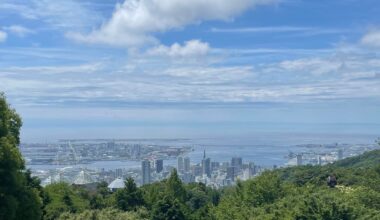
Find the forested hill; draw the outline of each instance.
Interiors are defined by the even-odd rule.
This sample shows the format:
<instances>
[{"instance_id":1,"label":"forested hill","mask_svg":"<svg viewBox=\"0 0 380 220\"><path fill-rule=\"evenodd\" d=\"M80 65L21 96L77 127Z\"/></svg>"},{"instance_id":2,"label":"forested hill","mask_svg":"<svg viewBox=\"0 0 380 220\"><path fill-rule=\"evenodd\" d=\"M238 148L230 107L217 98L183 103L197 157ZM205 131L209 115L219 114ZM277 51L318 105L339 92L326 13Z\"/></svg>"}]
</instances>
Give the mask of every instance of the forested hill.
<instances>
[{"instance_id":1,"label":"forested hill","mask_svg":"<svg viewBox=\"0 0 380 220\"><path fill-rule=\"evenodd\" d=\"M337 167L354 168L370 168L380 164L380 150L374 150L372 151L363 153L362 155L351 157L335 162L335 163L331 165Z\"/></svg>"}]
</instances>

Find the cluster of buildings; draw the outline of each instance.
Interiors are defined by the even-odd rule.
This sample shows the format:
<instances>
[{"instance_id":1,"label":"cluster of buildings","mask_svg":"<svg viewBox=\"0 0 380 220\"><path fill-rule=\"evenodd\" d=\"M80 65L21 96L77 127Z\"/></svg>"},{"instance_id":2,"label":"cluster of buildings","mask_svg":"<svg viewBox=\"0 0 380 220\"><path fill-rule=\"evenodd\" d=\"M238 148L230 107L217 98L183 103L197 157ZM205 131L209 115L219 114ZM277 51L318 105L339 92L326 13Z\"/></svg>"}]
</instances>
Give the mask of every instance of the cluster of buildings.
<instances>
[{"instance_id":1,"label":"cluster of buildings","mask_svg":"<svg viewBox=\"0 0 380 220\"><path fill-rule=\"evenodd\" d=\"M357 144L353 145L349 144L339 144L335 144L323 145L311 144L303 145L299 145L299 147L306 148L307 150L296 153L289 153L288 158L288 162L284 165L288 166L313 165L323 165L332 163L336 161L341 160L347 157L355 156L367 151L368 151L380 148L378 144Z\"/></svg>"},{"instance_id":2,"label":"cluster of buildings","mask_svg":"<svg viewBox=\"0 0 380 220\"><path fill-rule=\"evenodd\" d=\"M168 177L173 169L177 169L178 174L182 181L186 183L195 182L201 182L208 186L217 188L225 186L233 185L237 179L244 180L250 179L252 177L259 174L264 169L261 167L256 165L252 162L248 163L243 163L243 159L240 157L233 157L230 162L211 161L211 159L206 156L206 152L204 150L204 154L200 163L192 164L190 158L181 156L177 157L177 167L170 166L166 166L164 170L163 160L156 160L153 162L146 160L142 161L141 170L141 185L148 184L154 181L158 181Z\"/></svg>"},{"instance_id":3,"label":"cluster of buildings","mask_svg":"<svg viewBox=\"0 0 380 220\"><path fill-rule=\"evenodd\" d=\"M32 170L34 176L40 177L43 186L53 183L60 182L66 182L77 185L88 185L103 181L108 183L111 190L115 190L124 187L124 180L128 177L132 177L138 185L143 185L163 180L169 177L174 168L176 169L181 180L186 183L199 182L211 187L216 188L233 185L239 180L246 180L258 175L263 171L267 169L274 169L277 167L265 168L257 165L252 162L244 162L242 157L232 157L230 161L220 161L212 160L206 155L206 151L203 152L203 157L198 161L193 161L182 148L172 148L154 147L154 150L138 145L128 145L128 155L133 158L137 163L135 167L130 167L111 169L92 169L84 168L86 165L66 166L60 168L50 169L38 170ZM378 149L380 145L346 145L342 144L326 145L316 145L310 144L299 146L307 150L296 153L289 153L288 158L288 163L283 166L308 165L322 165L326 164L349 157L357 155L369 150ZM162 157L156 157L163 152L175 159L168 160ZM154 152L158 154L150 154Z\"/></svg>"}]
</instances>

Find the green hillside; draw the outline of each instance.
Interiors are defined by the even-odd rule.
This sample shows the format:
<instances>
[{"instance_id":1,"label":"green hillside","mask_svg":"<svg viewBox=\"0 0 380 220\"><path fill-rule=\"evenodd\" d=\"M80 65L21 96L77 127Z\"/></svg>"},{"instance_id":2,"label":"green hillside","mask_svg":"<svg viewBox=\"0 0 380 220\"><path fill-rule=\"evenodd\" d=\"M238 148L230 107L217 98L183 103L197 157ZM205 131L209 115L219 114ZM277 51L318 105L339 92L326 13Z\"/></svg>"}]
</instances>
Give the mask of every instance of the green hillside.
<instances>
[{"instance_id":1,"label":"green hillside","mask_svg":"<svg viewBox=\"0 0 380 220\"><path fill-rule=\"evenodd\" d=\"M373 150L375 151L366 152L361 155L353 157L351 157L338 161L332 165L336 167L356 168L370 168L380 164L380 150Z\"/></svg>"}]
</instances>

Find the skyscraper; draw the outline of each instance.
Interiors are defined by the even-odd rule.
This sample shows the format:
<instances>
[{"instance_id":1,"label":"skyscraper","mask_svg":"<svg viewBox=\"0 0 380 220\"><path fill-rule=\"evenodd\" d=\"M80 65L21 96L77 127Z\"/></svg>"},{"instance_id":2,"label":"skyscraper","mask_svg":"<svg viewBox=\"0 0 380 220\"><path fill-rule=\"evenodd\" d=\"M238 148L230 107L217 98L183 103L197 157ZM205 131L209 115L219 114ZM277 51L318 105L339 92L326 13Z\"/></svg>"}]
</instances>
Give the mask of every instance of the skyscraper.
<instances>
[{"instance_id":1,"label":"skyscraper","mask_svg":"<svg viewBox=\"0 0 380 220\"><path fill-rule=\"evenodd\" d=\"M208 175L206 176L211 177L211 162L210 158L206 158L206 154L204 149L204 155L202 161L202 174L204 175Z\"/></svg>"},{"instance_id":2,"label":"skyscraper","mask_svg":"<svg viewBox=\"0 0 380 220\"><path fill-rule=\"evenodd\" d=\"M227 167L227 172L226 179L230 179L230 180L234 181L236 173L235 170L236 172L236 167L230 166L231 167Z\"/></svg>"},{"instance_id":3,"label":"skyscraper","mask_svg":"<svg viewBox=\"0 0 380 220\"><path fill-rule=\"evenodd\" d=\"M336 159L341 160L343 159L343 149L339 149L338 152L338 158Z\"/></svg>"},{"instance_id":4,"label":"skyscraper","mask_svg":"<svg viewBox=\"0 0 380 220\"><path fill-rule=\"evenodd\" d=\"M182 173L184 170L184 161L183 157L178 157L177 160L177 168L178 172Z\"/></svg>"},{"instance_id":5,"label":"skyscraper","mask_svg":"<svg viewBox=\"0 0 380 220\"><path fill-rule=\"evenodd\" d=\"M218 169L220 165L220 163L215 161L211 162L211 170L213 171Z\"/></svg>"},{"instance_id":6,"label":"skyscraper","mask_svg":"<svg viewBox=\"0 0 380 220\"><path fill-rule=\"evenodd\" d=\"M157 161L156 159L156 173L159 173L163 171L163 160L162 159L158 159Z\"/></svg>"},{"instance_id":7,"label":"skyscraper","mask_svg":"<svg viewBox=\"0 0 380 220\"><path fill-rule=\"evenodd\" d=\"M239 171L240 171L240 170L242 166L242 158L240 157L233 157L231 161L231 165L232 167L236 167L236 170Z\"/></svg>"},{"instance_id":8,"label":"skyscraper","mask_svg":"<svg viewBox=\"0 0 380 220\"><path fill-rule=\"evenodd\" d=\"M150 161L146 160L142 161L142 183L143 185L148 184L151 182L151 174L150 165Z\"/></svg>"},{"instance_id":9,"label":"skyscraper","mask_svg":"<svg viewBox=\"0 0 380 220\"><path fill-rule=\"evenodd\" d=\"M297 166L301 166L303 164L302 155L303 154L297 154L296 158L297 160Z\"/></svg>"},{"instance_id":10,"label":"skyscraper","mask_svg":"<svg viewBox=\"0 0 380 220\"><path fill-rule=\"evenodd\" d=\"M186 172L190 172L190 158L189 157L185 157L184 160L184 171Z\"/></svg>"},{"instance_id":11,"label":"skyscraper","mask_svg":"<svg viewBox=\"0 0 380 220\"><path fill-rule=\"evenodd\" d=\"M121 168L117 168L116 171L116 176L114 177L118 178L122 177L122 169Z\"/></svg>"}]
</instances>

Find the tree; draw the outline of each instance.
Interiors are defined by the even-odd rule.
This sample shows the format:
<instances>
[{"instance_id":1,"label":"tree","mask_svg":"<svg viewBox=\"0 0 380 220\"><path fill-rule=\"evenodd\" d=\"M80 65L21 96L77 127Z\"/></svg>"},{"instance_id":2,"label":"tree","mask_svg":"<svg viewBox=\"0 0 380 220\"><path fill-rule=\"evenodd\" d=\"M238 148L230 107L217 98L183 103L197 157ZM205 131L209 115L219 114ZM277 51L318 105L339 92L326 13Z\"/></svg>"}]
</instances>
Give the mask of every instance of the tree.
<instances>
[{"instance_id":1,"label":"tree","mask_svg":"<svg viewBox=\"0 0 380 220\"><path fill-rule=\"evenodd\" d=\"M39 188L33 183L33 179L29 178L30 174L24 172L24 162L18 147L20 140L20 130L22 123L20 116L9 106L3 93L0 93L0 181L0 220L5 219L9 220L16 219L23 219L25 216L29 219L40 219L42 214L41 209L42 204L39 192Z\"/></svg>"},{"instance_id":2,"label":"tree","mask_svg":"<svg viewBox=\"0 0 380 220\"><path fill-rule=\"evenodd\" d=\"M166 184L166 194L178 199L180 202L184 202L186 198L186 191L183 185L181 180L179 179L178 174L176 169L173 169L173 170L169 178L167 179Z\"/></svg>"},{"instance_id":3,"label":"tree","mask_svg":"<svg viewBox=\"0 0 380 220\"><path fill-rule=\"evenodd\" d=\"M143 205L144 203L143 196L141 191L136 185L132 177L128 177L126 181L125 182L125 187L122 189L117 191L116 194L116 199L117 207L122 210L127 211L136 210L137 208L138 207Z\"/></svg>"},{"instance_id":4,"label":"tree","mask_svg":"<svg viewBox=\"0 0 380 220\"><path fill-rule=\"evenodd\" d=\"M164 196L164 198L159 201L158 202L153 208L152 215L152 220L169 220L167 219L176 220L182 220L186 219L184 213L181 208L180 204L178 200L170 196Z\"/></svg>"},{"instance_id":5,"label":"tree","mask_svg":"<svg viewBox=\"0 0 380 220\"><path fill-rule=\"evenodd\" d=\"M56 184L51 184L45 187L45 191L49 199L49 201L46 205L44 209L45 212L44 219L51 220L56 219L64 212L79 213L90 207L89 202L86 198L81 197L81 192L66 183L54 183Z\"/></svg>"}]
</instances>

